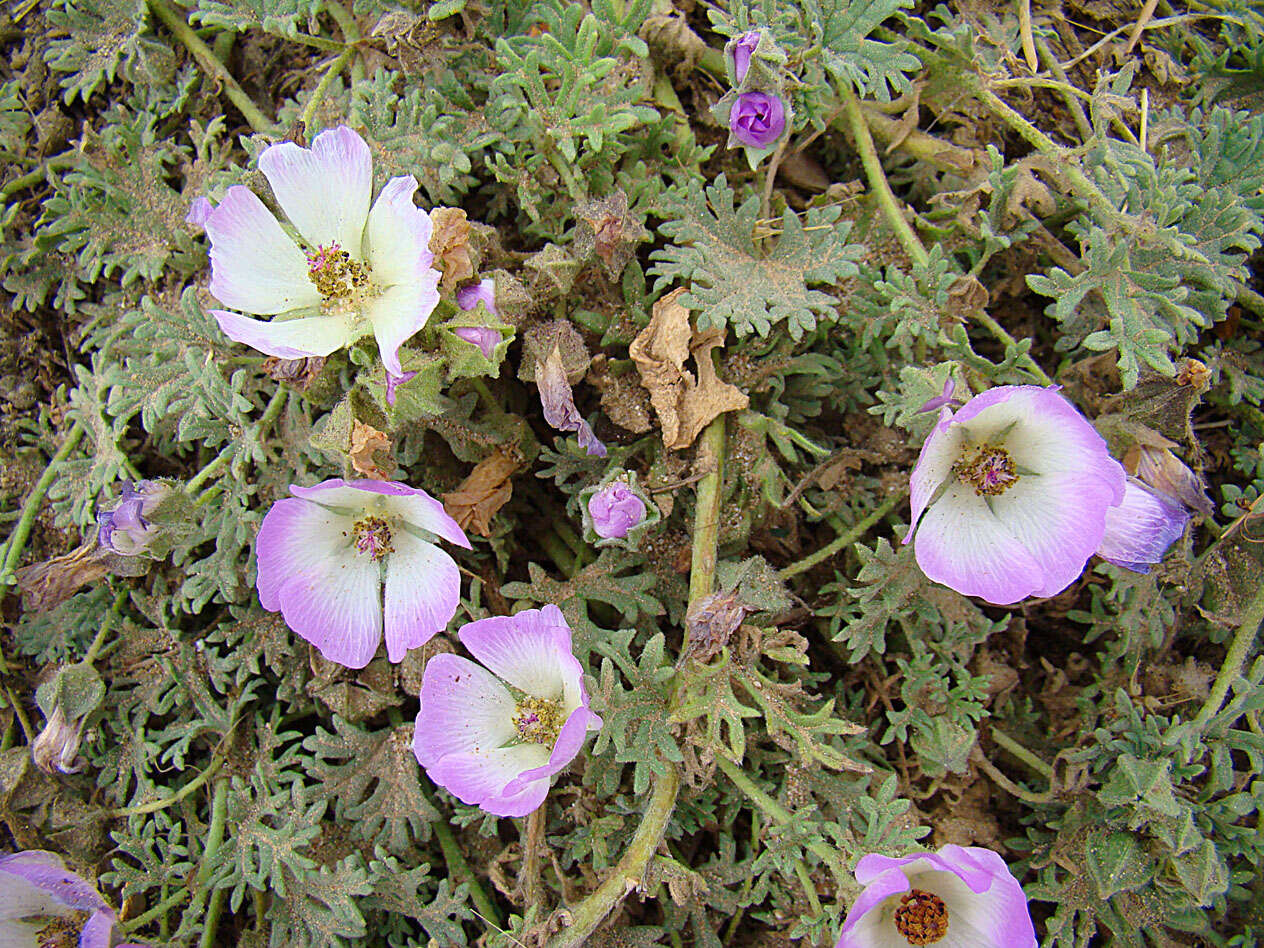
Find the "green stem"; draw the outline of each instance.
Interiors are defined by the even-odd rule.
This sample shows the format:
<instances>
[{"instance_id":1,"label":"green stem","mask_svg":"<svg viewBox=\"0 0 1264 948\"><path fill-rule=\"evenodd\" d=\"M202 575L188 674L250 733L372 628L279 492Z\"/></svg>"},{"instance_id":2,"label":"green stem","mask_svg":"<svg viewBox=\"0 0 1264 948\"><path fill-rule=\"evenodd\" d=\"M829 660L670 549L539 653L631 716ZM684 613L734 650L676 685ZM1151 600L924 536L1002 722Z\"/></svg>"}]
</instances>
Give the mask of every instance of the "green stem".
<instances>
[{"instance_id":1,"label":"green stem","mask_svg":"<svg viewBox=\"0 0 1264 948\"><path fill-rule=\"evenodd\" d=\"M310 126L317 108L332 81L342 70L355 54L355 47L348 46L343 51L327 68L312 93L302 112L301 119L305 127Z\"/></svg>"},{"instance_id":2,"label":"green stem","mask_svg":"<svg viewBox=\"0 0 1264 948\"><path fill-rule=\"evenodd\" d=\"M546 948L578 948L586 943L588 937L626 895L643 882L646 868L664 836L677 799L680 786L680 774L676 767L667 763L665 772L656 779L651 797L631 842L616 866L603 883L570 912L570 924L548 942Z\"/></svg>"},{"instance_id":3,"label":"green stem","mask_svg":"<svg viewBox=\"0 0 1264 948\"><path fill-rule=\"evenodd\" d=\"M990 733L995 743L1030 768L1031 770L1049 780L1053 780L1054 772L1052 767L1021 744L1005 733L994 726L990 726Z\"/></svg>"},{"instance_id":4,"label":"green stem","mask_svg":"<svg viewBox=\"0 0 1264 948\"><path fill-rule=\"evenodd\" d=\"M117 594L110 611L103 620L100 628L94 638L82 660L83 664L90 665L97 657L114 622L120 617L122 607L128 596L128 591L125 589Z\"/></svg>"},{"instance_id":5,"label":"green stem","mask_svg":"<svg viewBox=\"0 0 1264 948\"><path fill-rule=\"evenodd\" d=\"M201 67L221 84L227 97L235 105L252 129L259 133L269 133L275 130L275 124L265 116L241 88L232 75L182 17L164 0L147 0L150 9L188 50Z\"/></svg>"},{"instance_id":6,"label":"green stem","mask_svg":"<svg viewBox=\"0 0 1264 948\"><path fill-rule=\"evenodd\" d=\"M458 883L465 882L469 887L470 894L475 906L484 919L498 929L503 925L502 918L463 856L450 827L441 817L431 824L439 841L447 868ZM423 795L432 806L436 805L431 793L423 786Z\"/></svg>"},{"instance_id":7,"label":"green stem","mask_svg":"<svg viewBox=\"0 0 1264 948\"><path fill-rule=\"evenodd\" d=\"M1247 606L1241 623L1235 633L1220 670L1204 703L1192 724L1194 732L1201 732L1216 714L1220 712L1231 688L1241 675L1251 648L1264 620L1264 583Z\"/></svg>"},{"instance_id":8,"label":"green stem","mask_svg":"<svg viewBox=\"0 0 1264 948\"><path fill-rule=\"evenodd\" d=\"M207 897L206 887L212 874L214 861L224 837L229 786L228 778L221 778L216 784L212 795L211 816L206 842L195 878L196 889L188 912L195 917L201 916L205 918L202 936L199 943L200 948L211 948L222 902L217 906L217 897L223 890L217 890L211 897L211 905L202 916Z\"/></svg>"},{"instance_id":9,"label":"green stem","mask_svg":"<svg viewBox=\"0 0 1264 948\"><path fill-rule=\"evenodd\" d=\"M345 48L345 44L328 38L304 33L297 32L292 34L287 34L287 39L327 52L337 52Z\"/></svg>"},{"instance_id":10,"label":"green stem","mask_svg":"<svg viewBox=\"0 0 1264 948\"><path fill-rule=\"evenodd\" d=\"M911 226L903 214L886 178L876 151L871 133L862 113L859 101L849 87L842 87L844 114L866 173L866 177L883 213L909 257L918 267L925 267L929 262L929 255Z\"/></svg>"},{"instance_id":11,"label":"green stem","mask_svg":"<svg viewBox=\"0 0 1264 948\"><path fill-rule=\"evenodd\" d=\"M227 759L231 743L226 735L221 745L206 768L196 777L192 779L172 795L162 799L143 804L113 809L106 812L105 816L112 819L151 813L176 804L196 791L216 774Z\"/></svg>"},{"instance_id":12,"label":"green stem","mask_svg":"<svg viewBox=\"0 0 1264 948\"><path fill-rule=\"evenodd\" d=\"M907 495L905 491L899 491L886 499L875 509L846 532L841 534L828 544L803 559L791 564L779 571L779 576L783 581L809 570L854 543L891 511L906 499Z\"/></svg>"},{"instance_id":13,"label":"green stem","mask_svg":"<svg viewBox=\"0 0 1264 948\"><path fill-rule=\"evenodd\" d=\"M222 450L215 458L195 474L185 485L185 490L190 496L194 495L205 482L218 474L223 467L227 464L233 449L231 445Z\"/></svg>"},{"instance_id":14,"label":"green stem","mask_svg":"<svg viewBox=\"0 0 1264 948\"><path fill-rule=\"evenodd\" d=\"M709 424L702 434L697 455L699 467L709 470L697 485L689 599L691 604L712 593L716 566L723 473L723 457L725 449L725 414L720 414Z\"/></svg>"},{"instance_id":15,"label":"green stem","mask_svg":"<svg viewBox=\"0 0 1264 948\"><path fill-rule=\"evenodd\" d=\"M1016 346L1017 342L1011 334L984 309L980 307L972 313L972 317L987 329L1001 343L1008 346ZM1023 366L1045 385L1053 385L1052 380L1039 364L1027 353L1021 360Z\"/></svg>"},{"instance_id":16,"label":"green stem","mask_svg":"<svg viewBox=\"0 0 1264 948\"><path fill-rule=\"evenodd\" d=\"M8 542L3 548L3 564L0 568L0 586L10 584L12 575L28 540L41 504L54 479L58 465L74 450L84 433L84 428L76 423L68 433L25 502L20 519Z\"/></svg>"},{"instance_id":17,"label":"green stem","mask_svg":"<svg viewBox=\"0 0 1264 948\"><path fill-rule=\"evenodd\" d=\"M337 0L326 0L325 6L327 10L338 25L343 34L344 43L351 46L361 40L361 34L353 15Z\"/></svg>"},{"instance_id":18,"label":"green stem","mask_svg":"<svg viewBox=\"0 0 1264 948\"><path fill-rule=\"evenodd\" d=\"M715 760L717 766L746 797L776 822L787 827L795 822L793 815L757 786L738 765L722 755L716 755ZM818 839L807 842L806 848L818 856L828 866L834 867L837 856L823 841Z\"/></svg>"},{"instance_id":19,"label":"green stem","mask_svg":"<svg viewBox=\"0 0 1264 948\"><path fill-rule=\"evenodd\" d=\"M186 887L182 886L171 895L141 915L123 922L118 923L120 928L124 931L133 931L157 919L183 901L189 898L189 891Z\"/></svg>"}]
</instances>

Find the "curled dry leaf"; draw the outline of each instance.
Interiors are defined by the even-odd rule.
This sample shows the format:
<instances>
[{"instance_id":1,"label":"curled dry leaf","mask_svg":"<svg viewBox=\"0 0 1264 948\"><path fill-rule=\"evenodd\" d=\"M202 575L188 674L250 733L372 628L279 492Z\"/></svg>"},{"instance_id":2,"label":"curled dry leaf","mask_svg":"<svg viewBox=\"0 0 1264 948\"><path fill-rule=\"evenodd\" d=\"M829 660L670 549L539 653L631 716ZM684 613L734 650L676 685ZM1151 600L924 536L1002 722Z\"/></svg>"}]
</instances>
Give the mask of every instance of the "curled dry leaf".
<instances>
[{"instance_id":1,"label":"curled dry leaf","mask_svg":"<svg viewBox=\"0 0 1264 948\"><path fill-rule=\"evenodd\" d=\"M512 475L521 464L517 454L498 446L493 453L477 465L457 489L442 495L444 509L463 529L472 530L485 538L491 535L490 523L493 516L508 502L512 495Z\"/></svg>"},{"instance_id":2,"label":"curled dry leaf","mask_svg":"<svg viewBox=\"0 0 1264 948\"><path fill-rule=\"evenodd\" d=\"M689 448L705 426L722 413L746 408L750 400L741 390L717 377L710 351L723 343L723 329L694 332L689 323L689 311L677 302L684 289L677 289L654 304L651 321L631 344L629 349L662 426L664 445L670 450ZM697 379L683 367L690 354L695 359Z\"/></svg>"},{"instance_id":3,"label":"curled dry leaf","mask_svg":"<svg viewBox=\"0 0 1264 948\"><path fill-rule=\"evenodd\" d=\"M368 424L356 419L353 423L351 433L349 454L352 466L356 472L366 477L379 480L390 480L394 472L396 466L391 453L392 443L387 435ZM385 459L379 465L378 451Z\"/></svg>"},{"instance_id":4,"label":"curled dry leaf","mask_svg":"<svg viewBox=\"0 0 1264 948\"><path fill-rule=\"evenodd\" d=\"M111 561L122 558L112 556L109 551L99 546L94 535L90 540L69 553L18 569L16 573L16 581L22 597L23 609L30 613L41 613L51 609L68 599L83 587L96 582L111 572Z\"/></svg>"},{"instance_id":5,"label":"curled dry leaf","mask_svg":"<svg viewBox=\"0 0 1264 948\"><path fill-rule=\"evenodd\" d=\"M462 283L477 275L478 254L471 244L471 225L464 210L459 208L437 207L430 212L433 229L429 247L435 257L435 266L442 272L441 285L445 291L451 292Z\"/></svg>"}]
</instances>

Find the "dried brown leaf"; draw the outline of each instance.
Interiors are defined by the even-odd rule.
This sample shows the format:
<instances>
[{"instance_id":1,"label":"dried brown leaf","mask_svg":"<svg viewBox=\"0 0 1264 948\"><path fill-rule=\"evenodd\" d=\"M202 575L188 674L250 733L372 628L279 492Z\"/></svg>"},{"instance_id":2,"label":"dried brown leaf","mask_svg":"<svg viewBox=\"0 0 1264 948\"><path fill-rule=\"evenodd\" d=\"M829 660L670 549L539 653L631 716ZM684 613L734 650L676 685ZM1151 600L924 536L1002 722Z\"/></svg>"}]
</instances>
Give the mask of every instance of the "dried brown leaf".
<instances>
[{"instance_id":1,"label":"dried brown leaf","mask_svg":"<svg viewBox=\"0 0 1264 948\"><path fill-rule=\"evenodd\" d=\"M714 329L699 334L692 330L687 309L677 302L685 290L675 290L654 304L651 321L628 348L662 425L664 444L670 450L680 450L690 446L704 427L720 414L746 408L750 399L736 387L718 378L710 353L723 342L723 329ZM697 379L683 367L690 354L695 359Z\"/></svg>"},{"instance_id":2,"label":"dried brown leaf","mask_svg":"<svg viewBox=\"0 0 1264 948\"><path fill-rule=\"evenodd\" d=\"M471 529L486 538L491 535L490 523L493 516L508 502L512 495L512 475L520 465L518 457L499 446L490 456L478 463L457 489L442 495L445 510L464 529Z\"/></svg>"},{"instance_id":3,"label":"dried brown leaf","mask_svg":"<svg viewBox=\"0 0 1264 948\"><path fill-rule=\"evenodd\" d=\"M353 423L351 433L349 454L353 468L356 472L369 478L380 480L390 480L394 472L396 465L391 453L392 443L387 435L368 424L356 419ZM383 453L385 460L379 463L378 451Z\"/></svg>"},{"instance_id":4,"label":"dried brown leaf","mask_svg":"<svg viewBox=\"0 0 1264 948\"><path fill-rule=\"evenodd\" d=\"M445 291L452 291L462 283L477 276L477 253L471 244L471 225L464 210L459 208L437 207L430 212L433 229L429 246L435 257L434 265L442 272L441 285Z\"/></svg>"}]
</instances>

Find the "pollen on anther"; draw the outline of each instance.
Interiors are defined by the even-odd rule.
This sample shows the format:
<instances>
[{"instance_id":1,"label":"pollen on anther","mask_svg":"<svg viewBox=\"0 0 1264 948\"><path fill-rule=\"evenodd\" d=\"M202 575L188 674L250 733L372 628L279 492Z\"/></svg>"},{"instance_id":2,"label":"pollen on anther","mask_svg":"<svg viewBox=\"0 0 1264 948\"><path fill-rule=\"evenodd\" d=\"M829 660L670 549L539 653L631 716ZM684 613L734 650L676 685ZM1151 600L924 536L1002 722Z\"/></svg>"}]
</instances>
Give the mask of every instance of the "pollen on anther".
<instances>
[{"instance_id":1,"label":"pollen on anther","mask_svg":"<svg viewBox=\"0 0 1264 948\"><path fill-rule=\"evenodd\" d=\"M894 913L895 930L912 946L923 946L932 945L942 940L948 932L948 911L945 902L938 896L923 890L913 889L901 896L900 902Z\"/></svg>"}]
</instances>

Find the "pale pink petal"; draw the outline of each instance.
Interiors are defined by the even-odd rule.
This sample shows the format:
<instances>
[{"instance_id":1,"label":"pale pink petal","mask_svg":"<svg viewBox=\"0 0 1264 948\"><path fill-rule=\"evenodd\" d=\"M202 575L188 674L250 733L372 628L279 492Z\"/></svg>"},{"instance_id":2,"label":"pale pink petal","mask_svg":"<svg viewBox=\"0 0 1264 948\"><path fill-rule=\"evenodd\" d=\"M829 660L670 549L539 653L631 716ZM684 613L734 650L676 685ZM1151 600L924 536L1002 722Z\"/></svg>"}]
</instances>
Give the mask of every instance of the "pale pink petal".
<instances>
[{"instance_id":1,"label":"pale pink petal","mask_svg":"<svg viewBox=\"0 0 1264 948\"><path fill-rule=\"evenodd\" d=\"M848 911L840 937L834 948L908 948L908 943L896 930L880 907L887 899L907 892L911 887L905 874L898 866L892 866L872 877L861 879L858 866L857 879L866 887Z\"/></svg>"},{"instance_id":2,"label":"pale pink petal","mask_svg":"<svg viewBox=\"0 0 1264 948\"><path fill-rule=\"evenodd\" d=\"M33 923L23 922L13 919L0 917L0 944L8 948L42 948L41 930L47 926L43 923Z\"/></svg>"},{"instance_id":3,"label":"pale pink petal","mask_svg":"<svg viewBox=\"0 0 1264 948\"><path fill-rule=\"evenodd\" d=\"M287 359L326 356L350 344L353 336L348 318L335 316L313 316L289 319L258 320L223 310L210 310L222 331L230 338L271 356Z\"/></svg>"},{"instance_id":4,"label":"pale pink petal","mask_svg":"<svg viewBox=\"0 0 1264 948\"><path fill-rule=\"evenodd\" d=\"M401 518L412 526L426 531L465 549L470 549L471 545L464 532L456 521L444 509L441 503L423 490L410 488L408 494L394 494L386 502L386 509L393 515Z\"/></svg>"},{"instance_id":5,"label":"pale pink petal","mask_svg":"<svg viewBox=\"0 0 1264 948\"><path fill-rule=\"evenodd\" d=\"M491 617L465 624L459 632L460 640L478 660L500 677L522 691L540 698L563 701L568 715L586 699L582 684L582 668L572 653L571 631L558 607L550 604L538 610L524 610L512 616Z\"/></svg>"},{"instance_id":6,"label":"pale pink petal","mask_svg":"<svg viewBox=\"0 0 1264 948\"><path fill-rule=\"evenodd\" d=\"M420 696L421 708L416 720L413 747L416 758L422 767L429 769L445 756L454 753L478 753L498 748L515 739L516 735L512 720L516 707L514 700L500 680L480 666L463 657L445 653L434 656L425 666Z\"/></svg>"},{"instance_id":7,"label":"pale pink petal","mask_svg":"<svg viewBox=\"0 0 1264 948\"><path fill-rule=\"evenodd\" d=\"M535 810L545 800L549 787L548 777L536 780L511 793L506 792L507 785L525 771L545 765L548 754L544 746L536 744L521 744L477 753L455 753L446 755L426 771L430 778L465 803L478 806L494 815L513 817L524 816Z\"/></svg>"},{"instance_id":8,"label":"pale pink petal","mask_svg":"<svg viewBox=\"0 0 1264 948\"><path fill-rule=\"evenodd\" d=\"M916 528L915 551L918 564L929 578L968 596L978 596L994 604L1008 605L1027 597L1044 584L1043 570L1030 552L1009 532L972 488L957 481L925 513Z\"/></svg>"},{"instance_id":9,"label":"pale pink petal","mask_svg":"<svg viewBox=\"0 0 1264 948\"><path fill-rule=\"evenodd\" d=\"M962 941L959 948L980 944L1002 948L1036 948L1037 943L1025 893L999 854L983 847L964 847L951 844L941 847L937 854L943 861L945 868L969 888L974 898L956 897L949 905L966 930L978 932L982 937L972 942ZM983 874L989 876L986 888L978 881ZM947 893L936 893L947 899Z\"/></svg>"},{"instance_id":10,"label":"pale pink petal","mask_svg":"<svg viewBox=\"0 0 1264 948\"><path fill-rule=\"evenodd\" d=\"M380 495L392 496L412 494L414 489L401 483L366 479L345 480L341 478L332 478L307 488L292 484L290 490L293 495L328 507L354 512L356 516L360 515L368 504L376 502Z\"/></svg>"},{"instance_id":11,"label":"pale pink petal","mask_svg":"<svg viewBox=\"0 0 1264 948\"><path fill-rule=\"evenodd\" d=\"M1112 563L1137 572L1149 572L1150 566L1161 561L1168 548L1183 534L1190 515L1183 507L1148 489L1137 481L1131 480L1127 483L1123 504L1106 510L1104 535L1096 553Z\"/></svg>"},{"instance_id":12,"label":"pale pink petal","mask_svg":"<svg viewBox=\"0 0 1264 948\"><path fill-rule=\"evenodd\" d=\"M261 605L270 610L279 610L290 629L319 649L326 659L354 668L365 667L374 655L382 637L381 571L378 562L356 552L349 537L353 519L297 497L279 500L265 517L256 545Z\"/></svg>"},{"instance_id":13,"label":"pale pink petal","mask_svg":"<svg viewBox=\"0 0 1264 948\"><path fill-rule=\"evenodd\" d=\"M260 155L258 166L267 178L282 209L304 239L314 248L335 243L355 259L361 259L361 241L367 218L371 193L372 162L368 146L359 135L345 125L316 135L310 148L303 148L292 142L284 142L270 146Z\"/></svg>"},{"instance_id":14,"label":"pale pink petal","mask_svg":"<svg viewBox=\"0 0 1264 948\"><path fill-rule=\"evenodd\" d=\"M1034 587L1031 594L1043 597L1052 596L1066 588L1081 574L1087 561L1100 546L1104 532L1106 511L1114 499L1113 485L1092 473L1056 473L1021 477L1002 494L990 498L991 509L1005 531L1018 540L1039 565L1039 575L1033 577Z\"/></svg>"},{"instance_id":15,"label":"pale pink petal","mask_svg":"<svg viewBox=\"0 0 1264 948\"><path fill-rule=\"evenodd\" d=\"M397 529L392 534L393 549L386 558L385 607L385 638L389 661L394 662L402 661L408 650L419 647L447 626L460 603L460 573L452 557L435 545L414 535L405 529Z\"/></svg>"},{"instance_id":16,"label":"pale pink petal","mask_svg":"<svg viewBox=\"0 0 1264 948\"><path fill-rule=\"evenodd\" d=\"M502 340L502 335L499 330L488 327L458 327L451 330L455 336L478 347L485 358L490 360L493 356L496 347Z\"/></svg>"},{"instance_id":17,"label":"pale pink petal","mask_svg":"<svg viewBox=\"0 0 1264 948\"><path fill-rule=\"evenodd\" d=\"M390 179L379 194L369 214L365 234L364 256L372 269L374 281L381 286L409 283L426 283L432 273L436 283L441 274L432 268L433 254L429 247L432 233L432 222L428 213L413 203L413 196L418 186L415 177L409 175Z\"/></svg>"},{"instance_id":18,"label":"pale pink petal","mask_svg":"<svg viewBox=\"0 0 1264 948\"><path fill-rule=\"evenodd\" d=\"M440 298L438 289L439 273L432 270L412 282L398 284L389 288L368 303L365 314L372 326L382 360L388 371L397 375L404 373L398 355L399 347L425 326Z\"/></svg>"},{"instance_id":19,"label":"pale pink petal","mask_svg":"<svg viewBox=\"0 0 1264 948\"><path fill-rule=\"evenodd\" d=\"M918 460L910 476L911 523L916 526L923 511L941 485L952 475L953 466L959 459L966 440L965 428L952 424L953 412L946 407L941 410L936 426L930 433L923 444ZM912 539L913 532L909 531L905 538L906 543Z\"/></svg>"},{"instance_id":20,"label":"pale pink petal","mask_svg":"<svg viewBox=\"0 0 1264 948\"><path fill-rule=\"evenodd\" d=\"M245 186L230 187L220 204L205 218L204 225L211 242L210 258L212 270L209 292L224 306L260 315L271 315L316 306L321 302L321 296L310 279L305 256L255 194Z\"/></svg>"}]
</instances>

